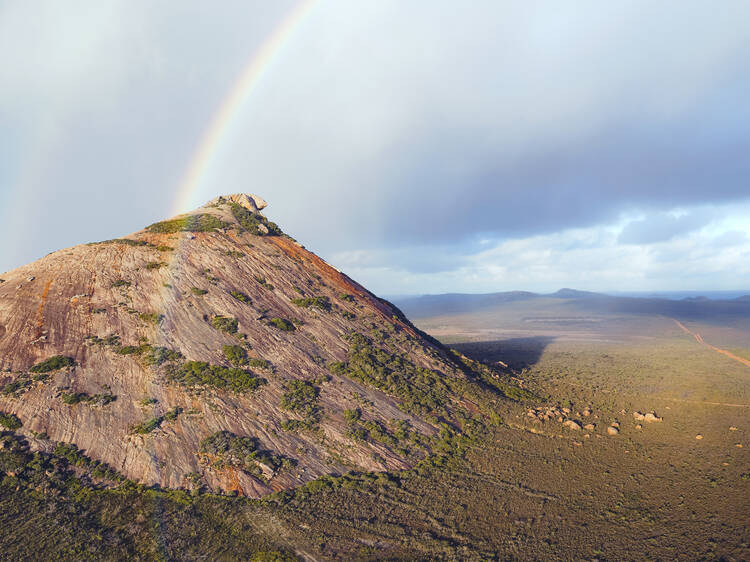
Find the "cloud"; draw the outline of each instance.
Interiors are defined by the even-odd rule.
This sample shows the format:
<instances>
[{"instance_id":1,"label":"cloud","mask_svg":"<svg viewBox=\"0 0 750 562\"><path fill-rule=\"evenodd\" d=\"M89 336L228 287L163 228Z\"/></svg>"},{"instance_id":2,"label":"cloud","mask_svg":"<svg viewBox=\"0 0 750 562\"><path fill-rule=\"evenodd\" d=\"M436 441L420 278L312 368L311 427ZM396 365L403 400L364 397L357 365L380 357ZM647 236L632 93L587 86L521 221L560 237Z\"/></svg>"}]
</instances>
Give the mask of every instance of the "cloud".
<instances>
[{"instance_id":1,"label":"cloud","mask_svg":"<svg viewBox=\"0 0 750 562\"><path fill-rule=\"evenodd\" d=\"M476 1L460 9L446 1L352 3L341 0L319 2L275 56L233 123L191 203L196 206L222 192L256 191L269 201L268 214L307 246L392 293L406 286L419 291L540 282L541 277L582 279L639 281L623 270L656 251L639 246L657 242L672 247L680 238L706 234L728 245L701 208L745 208L723 231L742 230L747 221L750 133L750 107L745 100L750 81L750 27L744 1L726 1L719 10L698 2L633 2L615 5L585 0L572 9L560 3ZM209 121L253 52L281 21L294 2L227 1L218 8L190 0L170 6L109 0L96 4L46 1L0 6L0 194L0 237L8 242L0 255L0 270L22 264L60 246L117 236L162 218L170 212L178 184ZM728 256L738 260L745 243L739 237ZM721 279L730 280L740 269L729 264ZM624 227L623 217L644 217Z\"/></svg>"},{"instance_id":2,"label":"cloud","mask_svg":"<svg viewBox=\"0 0 750 562\"><path fill-rule=\"evenodd\" d=\"M669 213L661 213L653 214L643 219L632 221L625 225L618 238L618 242L622 244L649 244L663 242L699 229L710 223L714 218L715 214L709 210L702 210L697 212L689 213L676 216Z\"/></svg>"}]
</instances>

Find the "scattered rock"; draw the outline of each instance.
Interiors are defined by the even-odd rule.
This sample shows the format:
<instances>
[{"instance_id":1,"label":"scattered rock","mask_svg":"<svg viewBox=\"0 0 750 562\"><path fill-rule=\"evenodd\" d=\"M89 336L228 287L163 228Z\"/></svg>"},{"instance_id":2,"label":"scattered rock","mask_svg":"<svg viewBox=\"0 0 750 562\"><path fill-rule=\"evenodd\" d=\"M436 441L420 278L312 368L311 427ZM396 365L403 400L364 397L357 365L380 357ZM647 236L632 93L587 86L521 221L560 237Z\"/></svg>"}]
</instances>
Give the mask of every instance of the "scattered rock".
<instances>
[{"instance_id":1,"label":"scattered rock","mask_svg":"<svg viewBox=\"0 0 750 562\"><path fill-rule=\"evenodd\" d=\"M645 419L645 415L642 413L638 411L633 412L633 414L634 420L642 421Z\"/></svg>"},{"instance_id":2,"label":"scattered rock","mask_svg":"<svg viewBox=\"0 0 750 562\"><path fill-rule=\"evenodd\" d=\"M591 415L591 411L590 409L586 409L582 412L582 416L587 417Z\"/></svg>"},{"instance_id":3,"label":"scattered rock","mask_svg":"<svg viewBox=\"0 0 750 562\"><path fill-rule=\"evenodd\" d=\"M562 423L564 421L562 416L559 416L558 418L558 422Z\"/></svg>"},{"instance_id":4,"label":"scattered rock","mask_svg":"<svg viewBox=\"0 0 750 562\"><path fill-rule=\"evenodd\" d=\"M590 424L587 424L583 427L588 431L592 431L596 428L595 424L589 423Z\"/></svg>"},{"instance_id":5,"label":"scattered rock","mask_svg":"<svg viewBox=\"0 0 750 562\"><path fill-rule=\"evenodd\" d=\"M588 439L590 438L590 434L586 433L586 435L585 433L583 437L584 439Z\"/></svg>"},{"instance_id":6,"label":"scattered rock","mask_svg":"<svg viewBox=\"0 0 750 562\"><path fill-rule=\"evenodd\" d=\"M701 434L697 434L699 435L696 435L695 439L697 440L701 440L703 439L703 435Z\"/></svg>"},{"instance_id":7,"label":"scattered rock","mask_svg":"<svg viewBox=\"0 0 750 562\"><path fill-rule=\"evenodd\" d=\"M579 430L581 429L581 425L577 422L573 420L567 420L563 425L567 426L569 429L574 430Z\"/></svg>"},{"instance_id":8,"label":"scattered rock","mask_svg":"<svg viewBox=\"0 0 750 562\"><path fill-rule=\"evenodd\" d=\"M27 279L28 282L31 282L35 280L35 277L33 276L29 276Z\"/></svg>"},{"instance_id":9,"label":"scattered rock","mask_svg":"<svg viewBox=\"0 0 750 562\"><path fill-rule=\"evenodd\" d=\"M609 425L612 427L619 429L620 427L620 426L619 422L615 421L614 421Z\"/></svg>"},{"instance_id":10,"label":"scattered rock","mask_svg":"<svg viewBox=\"0 0 750 562\"><path fill-rule=\"evenodd\" d=\"M743 444L742 443L738 443L734 446L738 448L743 448Z\"/></svg>"},{"instance_id":11,"label":"scattered rock","mask_svg":"<svg viewBox=\"0 0 750 562\"><path fill-rule=\"evenodd\" d=\"M655 412L648 412L644 417L645 421L650 422L662 422L664 418L656 416Z\"/></svg>"},{"instance_id":12,"label":"scattered rock","mask_svg":"<svg viewBox=\"0 0 750 562\"><path fill-rule=\"evenodd\" d=\"M572 411L568 408L562 408L562 412L566 414L568 414Z\"/></svg>"},{"instance_id":13,"label":"scattered rock","mask_svg":"<svg viewBox=\"0 0 750 562\"><path fill-rule=\"evenodd\" d=\"M635 429L640 430L642 429L642 425L640 424L636 424Z\"/></svg>"},{"instance_id":14,"label":"scattered rock","mask_svg":"<svg viewBox=\"0 0 750 562\"><path fill-rule=\"evenodd\" d=\"M730 426L729 429L729 431L737 431L738 429L738 428L734 426Z\"/></svg>"},{"instance_id":15,"label":"scattered rock","mask_svg":"<svg viewBox=\"0 0 750 562\"><path fill-rule=\"evenodd\" d=\"M607 428L607 433L610 435L615 435L619 434L619 430L618 428L614 426L611 426Z\"/></svg>"}]
</instances>

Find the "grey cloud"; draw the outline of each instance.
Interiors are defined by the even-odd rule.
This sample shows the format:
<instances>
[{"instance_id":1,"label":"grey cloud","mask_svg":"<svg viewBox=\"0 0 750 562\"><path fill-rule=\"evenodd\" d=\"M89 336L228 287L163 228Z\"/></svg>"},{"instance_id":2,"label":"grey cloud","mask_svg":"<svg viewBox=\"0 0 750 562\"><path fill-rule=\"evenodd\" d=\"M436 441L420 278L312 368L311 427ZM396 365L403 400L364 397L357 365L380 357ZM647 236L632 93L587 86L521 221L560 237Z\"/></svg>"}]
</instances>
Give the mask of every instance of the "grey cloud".
<instances>
[{"instance_id":1,"label":"grey cloud","mask_svg":"<svg viewBox=\"0 0 750 562\"><path fill-rule=\"evenodd\" d=\"M723 1L721 9L698 2L575 3L477 1L458 8L453 1L359 2L320 0L284 43L234 119L190 204L197 205L222 192L255 191L269 200L268 214L313 250L332 258L368 248L359 258L412 274L441 276L477 250L479 239L508 240L615 222L625 213L660 214L669 210L749 200L750 105L745 100L750 81L750 24L745 1ZM89 2L4 3L0 12L0 239L15 241L0 252L0 270L21 264L60 246L116 236L169 215L181 177L212 116L257 46L266 38L295 2L149 3L105 0L92 7ZM558 253L608 245L608 240L575 240Z\"/></svg>"},{"instance_id":2,"label":"grey cloud","mask_svg":"<svg viewBox=\"0 0 750 562\"><path fill-rule=\"evenodd\" d=\"M651 244L670 240L677 236L687 234L705 226L714 218L714 214L710 212L694 212L679 216L675 216L665 213L655 214L641 220L632 221L625 225L618 238L618 242L622 244Z\"/></svg>"}]
</instances>

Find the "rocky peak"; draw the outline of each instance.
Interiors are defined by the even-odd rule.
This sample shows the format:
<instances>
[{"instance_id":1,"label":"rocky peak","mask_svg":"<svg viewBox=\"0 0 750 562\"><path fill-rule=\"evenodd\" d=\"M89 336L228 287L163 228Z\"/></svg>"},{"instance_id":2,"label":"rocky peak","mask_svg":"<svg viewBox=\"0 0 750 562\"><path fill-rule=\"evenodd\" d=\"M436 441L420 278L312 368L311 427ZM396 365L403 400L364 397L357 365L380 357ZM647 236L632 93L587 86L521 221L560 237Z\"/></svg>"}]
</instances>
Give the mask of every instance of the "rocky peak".
<instances>
[{"instance_id":1,"label":"rocky peak","mask_svg":"<svg viewBox=\"0 0 750 562\"><path fill-rule=\"evenodd\" d=\"M203 207L215 207L225 203L235 203L256 214L267 206L267 202L259 196L253 194L237 193L238 194L222 195L211 200Z\"/></svg>"},{"instance_id":2,"label":"rocky peak","mask_svg":"<svg viewBox=\"0 0 750 562\"><path fill-rule=\"evenodd\" d=\"M8 273L0 287L0 413L18 416L21 432L37 450L53 450L58 443L71 444L135 481L172 487L205 488L257 497L301 484L321 476L354 470L381 471L408 468L436 451L443 433L491 407L487 392L498 398L497 376L451 352L417 330L395 307L377 297L281 232L277 226L258 213L267 203L256 195L236 194L217 198L200 208L121 238L64 249Z\"/></svg>"}]
</instances>

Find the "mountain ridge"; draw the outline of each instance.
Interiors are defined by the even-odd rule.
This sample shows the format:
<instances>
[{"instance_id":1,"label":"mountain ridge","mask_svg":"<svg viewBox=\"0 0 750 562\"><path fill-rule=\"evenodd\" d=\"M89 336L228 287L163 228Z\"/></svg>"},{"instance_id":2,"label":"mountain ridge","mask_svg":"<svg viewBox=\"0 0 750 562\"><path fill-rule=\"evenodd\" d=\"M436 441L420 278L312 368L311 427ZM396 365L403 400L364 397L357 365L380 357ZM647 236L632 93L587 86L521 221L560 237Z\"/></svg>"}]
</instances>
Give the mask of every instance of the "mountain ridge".
<instances>
[{"instance_id":1,"label":"mountain ridge","mask_svg":"<svg viewBox=\"0 0 750 562\"><path fill-rule=\"evenodd\" d=\"M64 249L5 274L0 289L0 411L17 417L32 449L46 451L69 443L132 480L151 485L232 492L255 497L290 488L328 474L341 474L351 470L380 471L409 469L433 454L444 431L459 431L468 411L488 411L488 397L515 393L500 376L448 350L413 326L398 308L377 297L290 238L260 212L266 202L256 196L237 194L216 198L204 206L121 238Z\"/></svg>"}]
</instances>

